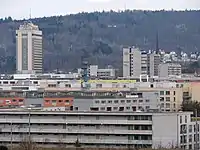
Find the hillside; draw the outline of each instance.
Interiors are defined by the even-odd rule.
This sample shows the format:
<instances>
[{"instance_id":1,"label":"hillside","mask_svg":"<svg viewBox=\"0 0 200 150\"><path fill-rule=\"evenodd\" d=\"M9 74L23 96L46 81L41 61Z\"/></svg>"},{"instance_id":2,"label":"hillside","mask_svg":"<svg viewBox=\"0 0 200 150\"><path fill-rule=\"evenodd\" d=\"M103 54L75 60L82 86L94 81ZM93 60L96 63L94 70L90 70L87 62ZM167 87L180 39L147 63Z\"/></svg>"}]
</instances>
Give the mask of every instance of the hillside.
<instances>
[{"instance_id":1,"label":"hillside","mask_svg":"<svg viewBox=\"0 0 200 150\"><path fill-rule=\"evenodd\" d=\"M159 35L159 47L167 51L178 51L182 50L186 52L196 51L200 51L200 11L186 11L182 12L170 11L169 12L163 11L137 11L111 12L80 13L75 15L52 17L48 17L32 19L33 23L38 25L44 34L44 70L49 71L56 69L72 71L76 68L81 66L81 57L87 58L91 64L98 64L103 67L109 64L119 68L121 67L122 51L121 52L123 46L128 46L135 45L145 50L155 49L156 37L157 31ZM13 21L11 17L4 19L0 19L0 72L10 72L15 70L15 31L23 21Z\"/></svg>"}]
</instances>

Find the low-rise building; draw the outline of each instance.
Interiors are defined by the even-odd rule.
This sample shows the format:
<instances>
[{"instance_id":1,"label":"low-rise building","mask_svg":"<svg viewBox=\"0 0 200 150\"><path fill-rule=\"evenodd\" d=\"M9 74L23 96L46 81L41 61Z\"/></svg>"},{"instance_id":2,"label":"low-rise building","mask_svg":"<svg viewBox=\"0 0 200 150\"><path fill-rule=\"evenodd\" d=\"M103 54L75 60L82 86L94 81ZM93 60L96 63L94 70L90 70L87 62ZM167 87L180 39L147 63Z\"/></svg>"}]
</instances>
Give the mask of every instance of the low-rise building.
<instances>
[{"instance_id":1,"label":"low-rise building","mask_svg":"<svg viewBox=\"0 0 200 150\"><path fill-rule=\"evenodd\" d=\"M8 144L12 143L16 144L29 137L34 142L43 146L55 147L61 144L67 147L73 146L77 139L82 147L95 147L138 148L157 148L161 147L170 148L176 146L185 149L194 149L196 142L199 146L199 122L191 122L191 112L168 113L164 113L124 112L73 112L53 111L31 110L27 111L21 110L0 110L0 126L1 132L0 137L1 143Z\"/></svg>"},{"instance_id":2,"label":"low-rise building","mask_svg":"<svg viewBox=\"0 0 200 150\"><path fill-rule=\"evenodd\" d=\"M177 76L181 76L182 72L181 70L181 66L180 64L170 63L164 63L162 64L161 64L157 67L159 68L158 71L158 76L162 78L164 77Z\"/></svg>"}]
</instances>

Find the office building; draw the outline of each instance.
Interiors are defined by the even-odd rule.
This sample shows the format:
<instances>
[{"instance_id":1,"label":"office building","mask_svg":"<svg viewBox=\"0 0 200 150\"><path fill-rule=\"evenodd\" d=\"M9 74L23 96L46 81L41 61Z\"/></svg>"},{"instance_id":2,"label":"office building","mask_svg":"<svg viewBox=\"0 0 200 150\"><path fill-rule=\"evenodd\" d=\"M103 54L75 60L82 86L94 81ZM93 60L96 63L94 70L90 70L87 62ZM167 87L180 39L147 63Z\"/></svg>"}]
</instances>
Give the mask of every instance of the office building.
<instances>
[{"instance_id":1,"label":"office building","mask_svg":"<svg viewBox=\"0 0 200 150\"><path fill-rule=\"evenodd\" d=\"M16 65L17 73L42 73L43 67L43 56L42 37L42 31L39 30L38 26L35 25L30 22L25 22L22 26L21 24L19 28L16 32L16 44L17 42L16 51Z\"/></svg>"},{"instance_id":2,"label":"office building","mask_svg":"<svg viewBox=\"0 0 200 150\"><path fill-rule=\"evenodd\" d=\"M141 66L141 52L138 48L132 47L128 48L124 48L123 51L123 77L132 77L139 78L142 73Z\"/></svg>"},{"instance_id":3,"label":"office building","mask_svg":"<svg viewBox=\"0 0 200 150\"><path fill-rule=\"evenodd\" d=\"M161 64L160 64L158 68L159 68L158 71L159 69L158 73L159 71L159 76L160 78L164 78L174 76L181 76L182 73L181 66L180 64L170 63L163 63Z\"/></svg>"},{"instance_id":4,"label":"office building","mask_svg":"<svg viewBox=\"0 0 200 150\"><path fill-rule=\"evenodd\" d=\"M73 147L77 139L82 147L119 148L158 148L163 147L168 148L175 147L179 147L183 149L193 149L199 145L199 122L191 122L191 112L166 113L123 112L85 112L73 111L69 112L57 111L29 110L30 111L19 109L0 110L0 123L1 132L0 137L1 143L9 144L11 143L16 144L29 137L34 142L41 146L56 147L60 145L67 147Z\"/></svg>"},{"instance_id":5,"label":"office building","mask_svg":"<svg viewBox=\"0 0 200 150\"><path fill-rule=\"evenodd\" d=\"M90 77L91 78L107 79L111 78L115 78L116 76L116 70L114 68L110 67L102 69L99 68L98 65L90 65L88 68L88 74ZM78 74L81 75L82 69L78 69Z\"/></svg>"}]
</instances>

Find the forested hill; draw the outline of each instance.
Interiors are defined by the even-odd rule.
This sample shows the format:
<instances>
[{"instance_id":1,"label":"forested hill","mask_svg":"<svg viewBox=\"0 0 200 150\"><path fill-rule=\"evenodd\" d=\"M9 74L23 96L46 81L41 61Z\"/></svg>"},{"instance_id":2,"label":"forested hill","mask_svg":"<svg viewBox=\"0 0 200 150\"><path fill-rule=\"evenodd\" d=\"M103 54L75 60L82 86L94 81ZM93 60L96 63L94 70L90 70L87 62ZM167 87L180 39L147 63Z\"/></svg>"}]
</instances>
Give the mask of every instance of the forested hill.
<instances>
[{"instance_id":1,"label":"forested hill","mask_svg":"<svg viewBox=\"0 0 200 150\"><path fill-rule=\"evenodd\" d=\"M103 67L109 64L115 67L120 67L122 59L122 47L134 45L146 50L155 49L156 37L157 32L159 36L159 47L167 51L180 51L182 50L186 52L196 51L200 51L200 11L186 11L182 12L170 11L136 11L114 12L109 12L81 13L73 15L54 17L48 17L32 19L33 24L38 24L44 35L44 69L50 71L59 67L60 70L73 70L73 69L81 66L81 57L87 58L91 64L98 64ZM15 31L23 21L13 21L11 17L0 20L0 62L1 60L0 69L1 72L9 72L15 70L15 46L16 42L15 37Z\"/></svg>"}]
</instances>

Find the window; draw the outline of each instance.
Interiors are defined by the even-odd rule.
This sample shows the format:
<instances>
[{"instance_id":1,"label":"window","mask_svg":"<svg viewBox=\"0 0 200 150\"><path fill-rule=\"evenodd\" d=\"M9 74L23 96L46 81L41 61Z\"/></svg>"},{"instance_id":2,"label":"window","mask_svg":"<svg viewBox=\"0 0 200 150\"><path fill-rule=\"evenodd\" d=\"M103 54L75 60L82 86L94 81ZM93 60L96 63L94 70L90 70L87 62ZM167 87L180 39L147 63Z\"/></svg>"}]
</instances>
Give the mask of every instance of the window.
<instances>
[{"instance_id":1,"label":"window","mask_svg":"<svg viewBox=\"0 0 200 150\"><path fill-rule=\"evenodd\" d=\"M174 102L174 108L176 108L176 104Z\"/></svg>"},{"instance_id":2,"label":"window","mask_svg":"<svg viewBox=\"0 0 200 150\"><path fill-rule=\"evenodd\" d=\"M120 111L124 111L124 107L120 107L119 110Z\"/></svg>"},{"instance_id":3,"label":"window","mask_svg":"<svg viewBox=\"0 0 200 150\"><path fill-rule=\"evenodd\" d=\"M174 91L173 94L176 95L176 91Z\"/></svg>"},{"instance_id":4,"label":"window","mask_svg":"<svg viewBox=\"0 0 200 150\"><path fill-rule=\"evenodd\" d=\"M127 110L130 110L130 107L126 107Z\"/></svg>"},{"instance_id":5,"label":"window","mask_svg":"<svg viewBox=\"0 0 200 150\"><path fill-rule=\"evenodd\" d=\"M170 91L166 91L166 95L170 95Z\"/></svg>"},{"instance_id":6,"label":"window","mask_svg":"<svg viewBox=\"0 0 200 150\"><path fill-rule=\"evenodd\" d=\"M103 111L105 110L105 107L101 107L100 110Z\"/></svg>"},{"instance_id":7,"label":"window","mask_svg":"<svg viewBox=\"0 0 200 150\"><path fill-rule=\"evenodd\" d=\"M112 102L112 100L108 100L108 103L111 104Z\"/></svg>"},{"instance_id":8,"label":"window","mask_svg":"<svg viewBox=\"0 0 200 150\"><path fill-rule=\"evenodd\" d=\"M62 100L59 100L59 103L62 103Z\"/></svg>"},{"instance_id":9,"label":"window","mask_svg":"<svg viewBox=\"0 0 200 150\"><path fill-rule=\"evenodd\" d=\"M160 91L160 95L164 95L164 91Z\"/></svg>"},{"instance_id":10,"label":"window","mask_svg":"<svg viewBox=\"0 0 200 150\"><path fill-rule=\"evenodd\" d=\"M23 102L23 99L19 99L19 102Z\"/></svg>"},{"instance_id":11,"label":"window","mask_svg":"<svg viewBox=\"0 0 200 150\"><path fill-rule=\"evenodd\" d=\"M174 97L174 103L176 101L176 97Z\"/></svg>"},{"instance_id":12,"label":"window","mask_svg":"<svg viewBox=\"0 0 200 150\"><path fill-rule=\"evenodd\" d=\"M185 123L187 123L187 116L185 116Z\"/></svg>"},{"instance_id":13,"label":"window","mask_svg":"<svg viewBox=\"0 0 200 150\"><path fill-rule=\"evenodd\" d=\"M192 125L189 125L189 131L191 134L192 130Z\"/></svg>"},{"instance_id":14,"label":"window","mask_svg":"<svg viewBox=\"0 0 200 150\"><path fill-rule=\"evenodd\" d=\"M164 97L160 97L160 102L164 102Z\"/></svg>"},{"instance_id":15,"label":"window","mask_svg":"<svg viewBox=\"0 0 200 150\"><path fill-rule=\"evenodd\" d=\"M130 103L131 103L131 100L128 100L125 102Z\"/></svg>"},{"instance_id":16,"label":"window","mask_svg":"<svg viewBox=\"0 0 200 150\"><path fill-rule=\"evenodd\" d=\"M97 101L95 101L96 104L100 104L99 103L98 99Z\"/></svg>"},{"instance_id":17,"label":"window","mask_svg":"<svg viewBox=\"0 0 200 150\"><path fill-rule=\"evenodd\" d=\"M146 99L147 104L149 102L151 101L148 99Z\"/></svg>"},{"instance_id":18,"label":"window","mask_svg":"<svg viewBox=\"0 0 200 150\"><path fill-rule=\"evenodd\" d=\"M182 123L182 116L180 116L180 123Z\"/></svg>"},{"instance_id":19,"label":"window","mask_svg":"<svg viewBox=\"0 0 200 150\"><path fill-rule=\"evenodd\" d=\"M125 103L125 100L121 100L121 103Z\"/></svg>"},{"instance_id":20,"label":"window","mask_svg":"<svg viewBox=\"0 0 200 150\"><path fill-rule=\"evenodd\" d=\"M166 101L169 102L170 102L170 97L166 97Z\"/></svg>"},{"instance_id":21,"label":"window","mask_svg":"<svg viewBox=\"0 0 200 150\"><path fill-rule=\"evenodd\" d=\"M100 102L103 104L105 104L107 102L104 100Z\"/></svg>"},{"instance_id":22,"label":"window","mask_svg":"<svg viewBox=\"0 0 200 150\"><path fill-rule=\"evenodd\" d=\"M139 100L139 103L142 103L143 101L144 100Z\"/></svg>"},{"instance_id":23,"label":"window","mask_svg":"<svg viewBox=\"0 0 200 150\"><path fill-rule=\"evenodd\" d=\"M118 110L118 107L114 107L113 110L116 110L114 111Z\"/></svg>"},{"instance_id":24,"label":"window","mask_svg":"<svg viewBox=\"0 0 200 150\"><path fill-rule=\"evenodd\" d=\"M138 100L133 100L133 103L136 103L137 101Z\"/></svg>"},{"instance_id":25,"label":"window","mask_svg":"<svg viewBox=\"0 0 200 150\"><path fill-rule=\"evenodd\" d=\"M150 109L150 106L146 106L146 110Z\"/></svg>"},{"instance_id":26,"label":"window","mask_svg":"<svg viewBox=\"0 0 200 150\"><path fill-rule=\"evenodd\" d=\"M114 103L118 103L118 100L115 100Z\"/></svg>"},{"instance_id":27,"label":"window","mask_svg":"<svg viewBox=\"0 0 200 150\"><path fill-rule=\"evenodd\" d=\"M166 108L170 108L170 103L166 103Z\"/></svg>"},{"instance_id":28,"label":"window","mask_svg":"<svg viewBox=\"0 0 200 150\"><path fill-rule=\"evenodd\" d=\"M49 100L45 100L45 103L49 103L50 101Z\"/></svg>"}]
</instances>

